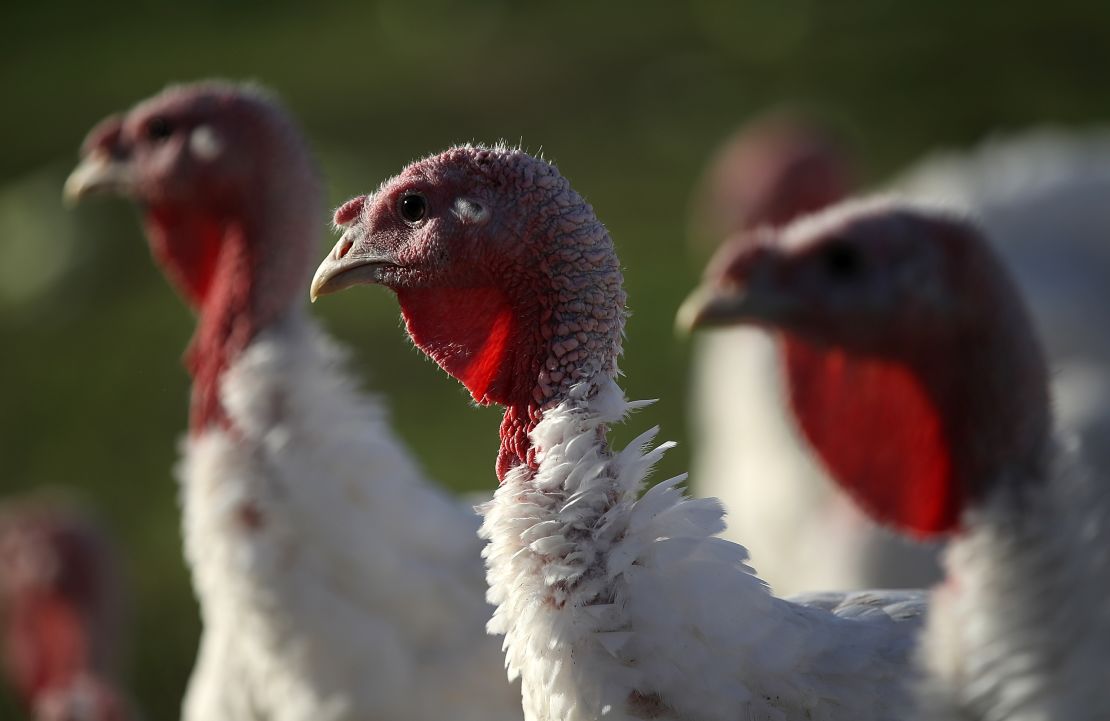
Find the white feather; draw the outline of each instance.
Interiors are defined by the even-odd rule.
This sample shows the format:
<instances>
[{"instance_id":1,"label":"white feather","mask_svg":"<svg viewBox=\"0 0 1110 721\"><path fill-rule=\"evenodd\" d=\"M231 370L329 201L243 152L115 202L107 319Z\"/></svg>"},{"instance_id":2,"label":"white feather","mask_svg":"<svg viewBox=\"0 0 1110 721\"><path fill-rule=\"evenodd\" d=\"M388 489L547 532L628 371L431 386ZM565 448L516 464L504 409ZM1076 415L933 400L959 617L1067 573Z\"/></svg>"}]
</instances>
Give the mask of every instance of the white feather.
<instances>
[{"instance_id":1,"label":"white feather","mask_svg":"<svg viewBox=\"0 0 1110 721\"><path fill-rule=\"evenodd\" d=\"M882 613L881 592L857 601L842 597L834 609L775 599L747 565L746 549L712 535L723 528L723 510L716 500L689 500L680 491L681 476L659 484L637 499L646 476L668 443L648 451L655 428L614 454L599 437L599 427L620 421L632 407L616 384L608 380L592 395L580 393L546 413L531 435L542 454L538 470L516 467L483 511L490 600L498 606L490 623L490 631L505 634L506 659L511 675L521 677L526 717L533 721L648 718L693 721L734 721L738 719L895 719L906 711L907 695L903 685L923 604L902 593L891 597L892 613ZM551 545L536 545L545 533Z\"/></svg>"},{"instance_id":2,"label":"white feather","mask_svg":"<svg viewBox=\"0 0 1110 721\"><path fill-rule=\"evenodd\" d=\"M397 719L520 719L519 691L506 682L497 641L483 634L491 610L484 600L476 515L427 482L390 429L380 402L361 394L344 368L342 355L308 318L299 313L260 335L232 365L222 383L222 399L235 430L211 430L185 441L179 470L187 556L202 609L204 629L199 658L185 701L185 721L264 718L270 721Z\"/></svg>"}]
</instances>

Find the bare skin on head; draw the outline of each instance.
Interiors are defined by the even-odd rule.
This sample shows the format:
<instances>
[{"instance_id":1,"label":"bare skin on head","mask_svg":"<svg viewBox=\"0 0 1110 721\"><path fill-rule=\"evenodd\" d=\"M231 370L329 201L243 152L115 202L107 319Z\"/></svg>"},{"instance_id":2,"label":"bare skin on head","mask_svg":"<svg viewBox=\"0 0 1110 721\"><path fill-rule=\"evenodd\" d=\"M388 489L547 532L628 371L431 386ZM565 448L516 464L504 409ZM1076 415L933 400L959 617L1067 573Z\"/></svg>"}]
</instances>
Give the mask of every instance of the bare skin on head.
<instances>
[{"instance_id":1,"label":"bare skin on head","mask_svg":"<svg viewBox=\"0 0 1110 721\"><path fill-rule=\"evenodd\" d=\"M856 173L845 150L830 132L801 115L786 110L759 117L737 130L716 153L698 186L692 199L693 237L715 243L738 232L766 226L781 226L800 216L819 210L847 196L855 185Z\"/></svg>"},{"instance_id":2,"label":"bare skin on head","mask_svg":"<svg viewBox=\"0 0 1110 721\"><path fill-rule=\"evenodd\" d=\"M497 470L500 479L516 464L535 465L535 455L527 436L546 410L562 400L572 386L600 374L615 375L623 324L624 293L611 239L584 202L551 166L515 150L459 147L412 165L373 194L347 202L336 214L335 223L345 228L344 235L317 272L311 288L313 298L365 281L385 285L397 293L407 328L416 345L468 388L477 403L506 405ZM567 230L575 242L554 243L552 229ZM535 213L515 213L514 204L537 209Z\"/></svg>"},{"instance_id":3,"label":"bare skin on head","mask_svg":"<svg viewBox=\"0 0 1110 721\"><path fill-rule=\"evenodd\" d=\"M754 323L780 332L785 340L790 401L806 436L832 473L874 516L923 536L956 529L964 510L991 490L982 486L1013 462L1043 471L1050 420L1044 362L1024 305L1003 268L973 226L945 215L875 203L849 206L779 231L765 231L758 241L726 244L710 267L705 281L680 311L680 324L690 327Z\"/></svg>"}]
</instances>

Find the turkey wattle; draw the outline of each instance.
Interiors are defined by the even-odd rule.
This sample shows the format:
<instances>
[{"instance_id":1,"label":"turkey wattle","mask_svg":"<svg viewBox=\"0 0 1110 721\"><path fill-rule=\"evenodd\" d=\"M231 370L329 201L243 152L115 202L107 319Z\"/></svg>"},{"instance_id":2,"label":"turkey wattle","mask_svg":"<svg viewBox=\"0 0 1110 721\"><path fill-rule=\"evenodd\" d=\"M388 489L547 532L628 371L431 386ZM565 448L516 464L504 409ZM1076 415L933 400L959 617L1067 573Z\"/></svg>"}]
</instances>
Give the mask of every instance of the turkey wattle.
<instances>
[{"instance_id":1,"label":"turkey wattle","mask_svg":"<svg viewBox=\"0 0 1110 721\"><path fill-rule=\"evenodd\" d=\"M204 635L183 708L186 721L265 718L271 721L346 719L520 719L519 692L505 682L498 645L483 632L492 611L484 599L477 516L427 481L391 429L381 401L362 394L344 366L344 356L305 311L303 297L323 223L319 182L307 145L289 115L272 97L254 88L217 82L174 87L95 127L84 144L82 161L67 181L66 192L73 199L102 190L126 195L141 206L154 259L198 315L197 328L185 360L193 379L190 424L179 468L186 552L201 610Z\"/></svg>"},{"instance_id":2,"label":"turkey wattle","mask_svg":"<svg viewBox=\"0 0 1110 721\"><path fill-rule=\"evenodd\" d=\"M417 346L467 387L477 403L505 405L497 467L501 486L483 512L490 597L498 606L491 627L505 638L509 673L522 679L526 718L539 720L620 719L896 719L908 703L903 684L923 608L920 595L880 593L828 594L797 603L774 597L747 565L745 548L714 536L724 528L722 507L715 499L685 499L675 477L639 495L646 477L670 443L651 449L652 429L618 452L609 446L605 430L643 403L628 402L615 380L626 311L621 271L610 237L591 209L552 165L514 149L462 146L414 163L371 195L354 199L339 210L335 222L346 231L312 281L314 297L360 283L383 284L396 292L408 332Z\"/></svg>"},{"instance_id":3,"label":"turkey wattle","mask_svg":"<svg viewBox=\"0 0 1110 721\"><path fill-rule=\"evenodd\" d=\"M814 589L923 588L941 577L935 546L906 541L871 521L828 477L819 460L812 457L790 414L779 368L781 354L790 354L789 344L759 328L733 326L698 335L692 352L690 421L694 440L693 482L699 495L720 497L730 515L726 537L745 544L759 573L781 595ZM799 116L780 112L756 119L736 132L716 153L694 195L691 236L702 241L728 239L737 245L754 241L754 229L779 226L845 198L857 183L849 153L825 130Z\"/></svg>"},{"instance_id":4,"label":"turkey wattle","mask_svg":"<svg viewBox=\"0 0 1110 721\"><path fill-rule=\"evenodd\" d=\"M800 221L780 232L764 231L757 244L725 251L715 273L689 302L684 314L692 325L743 322L770 327L790 337L800 350L788 375L792 407L805 434L833 474L877 519L912 535L953 534L946 556L947 581L934 594L924 646L920 716L931 719L1033 720L1105 718L1110 696L1103 674L1110 642L1110 486L1083 470L1053 437L1046 363L1020 293L982 234L952 213L880 200L845 205Z\"/></svg>"}]
</instances>

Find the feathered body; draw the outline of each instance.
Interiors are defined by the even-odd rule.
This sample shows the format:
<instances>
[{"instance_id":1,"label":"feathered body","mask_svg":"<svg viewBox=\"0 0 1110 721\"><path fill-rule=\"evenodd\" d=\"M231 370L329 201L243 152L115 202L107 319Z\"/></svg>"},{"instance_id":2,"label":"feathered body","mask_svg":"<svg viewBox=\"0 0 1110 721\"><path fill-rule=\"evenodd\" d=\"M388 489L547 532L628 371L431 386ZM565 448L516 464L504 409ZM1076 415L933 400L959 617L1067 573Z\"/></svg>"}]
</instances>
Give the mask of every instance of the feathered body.
<instances>
[{"instance_id":1,"label":"feathered body","mask_svg":"<svg viewBox=\"0 0 1110 721\"><path fill-rule=\"evenodd\" d=\"M1082 463L1073 450L1057 449L1048 478L1002 478L999 492L965 515L965 531L951 540L945 555L946 582L932 593L930 617L922 641L925 684L921 693L921 717L930 721L1051 721L1059 719L1094 721L1105 719L1110 699L1105 670L1110 653L1110 495L1110 486Z\"/></svg>"},{"instance_id":2,"label":"feathered body","mask_svg":"<svg viewBox=\"0 0 1110 721\"><path fill-rule=\"evenodd\" d=\"M724 526L722 508L714 499L693 500L683 497L680 477L660 483L638 497L655 462L671 444L648 449L654 429L617 453L607 444L606 429L634 409L615 382L625 313L619 266L611 240L590 209L552 165L516 150L460 146L412 165L373 195L350 202L336 216L346 232L313 281L315 295L363 282L381 283L396 290L409 331L417 345L466 386L478 402L507 405L498 465L502 485L483 510L490 600L498 605L490 629L504 636L509 673L521 678L526 718L540 721L595 719L897 719L906 708L904 682L922 607L920 594L833 594L795 602L775 598L748 566L745 548L715 536ZM425 297L456 293L454 305L428 308ZM483 306L467 305L470 292L483 299ZM474 333L474 325L493 328L489 333Z\"/></svg>"},{"instance_id":3,"label":"feathered body","mask_svg":"<svg viewBox=\"0 0 1110 721\"><path fill-rule=\"evenodd\" d=\"M68 187L77 196L103 185L137 198L147 209L148 231L156 258L198 313L198 327L186 359L193 381L190 433L183 442L179 476L187 556L203 618L202 646L184 704L185 721L256 719L275 721L395 719L520 719L519 692L504 680L497 643L483 632L491 610L484 600L476 514L427 481L391 428L381 401L360 393L338 350L303 309L307 262L318 239L319 188L307 149L290 119L273 100L251 89L214 83L172 88L93 131Z\"/></svg>"},{"instance_id":4,"label":"feathered body","mask_svg":"<svg viewBox=\"0 0 1110 721\"><path fill-rule=\"evenodd\" d=\"M567 400L546 413L530 436L544 454L536 472L519 466L511 472L483 513L491 599L499 605L490 629L505 636L509 673L521 676L527 718L548 721L605 718L626 719L898 719L909 701L903 687L923 606L921 594L888 592L814 595L790 601L774 597L748 564L744 547L715 536L725 528L723 511L717 499L688 499L681 492L682 475L653 486L640 498L647 475L670 443L648 450L655 428L615 453L599 437L601 428L621 421L638 404L626 402L618 385L610 381L588 398Z\"/></svg>"},{"instance_id":5,"label":"feathered body","mask_svg":"<svg viewBox=\"0 0 1110 721\"><path fill-rule=\"evenodd\" d=\"M258 336L229 368L221 385L221 398L233 431L213 428L183 441L183 459L179 469L187 555L202 608L204 638L186 703L185 719L361 719L520 718L516 692L503 678L498 644L483 633L491 609L484 600L477 515L429 484L392 431L382 403L362 393L343 365L342 354L305 313L298 311Z\"/></svg>"}]
</instances>

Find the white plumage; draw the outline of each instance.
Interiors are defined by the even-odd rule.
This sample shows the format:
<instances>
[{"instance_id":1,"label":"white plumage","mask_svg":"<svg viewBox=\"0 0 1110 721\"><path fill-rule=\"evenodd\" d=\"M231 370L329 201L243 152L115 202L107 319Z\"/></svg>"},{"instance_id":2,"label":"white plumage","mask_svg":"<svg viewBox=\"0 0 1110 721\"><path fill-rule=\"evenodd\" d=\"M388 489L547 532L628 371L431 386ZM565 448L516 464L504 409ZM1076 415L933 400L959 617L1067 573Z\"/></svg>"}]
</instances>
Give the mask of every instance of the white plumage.
<instances>
[{"instance_id":1,"label":"white plumage","mask_svg":"<svg viewBox=\"0 0 1110 721\"><path fill-rule=\"evenodd\" d=\"M723 511L716 499L685 499L678 485L684 476L659 483L637 500L645 478L670 443L646 450L656 430L644 434L619 453L611 453L598 434L599 427L617 422L639 404L626 402L616 382L607 381L589 398L581 386L576 397L547 412L531 436L543 451L535 474L520 466L511 472L483 513L491 600L499 605L490 629L504 635L510 675L522 677L526 717L535 721L648 718L697 720L768 719L896 719L907 710L906 678L924 601L918 592L869 592L818 595L793 602L774 597L748 565L744 547L714 536L724 528Z\"/></svg>"},{"instance_id":2,"label":"white plumage","mask_svg":"<svg viewBox=\"0 0 1110 721\"><path fill-rule=\"evenodd\" d=\"M198 664L186 699L186 720L265 718L273 721L313 719L519 719L518 690L504 681L497 641L483 634L491 608L484 602L477 515L429 484L394 435L380 402L362 395L343 367L341 355L308 317L299 310L253 342L229 370L222 384L222 399L236 431L212 430L185 441L180 474L187 555L203 610L204 636Z\"/></svg>"},{"instance_id":3,"label":"white plumage","mask_svg":"<svg viewBox=\"0 0 1110 721\"><path fill-rule=\"evenodd\" d=\"M999 492L968 516L968 530L951 541L945 555L948 581L936 590L922 648L927 680L922 697L922 717L931 721L1055 721L1094 721L1106 718L1110 705L1106 668L1110 642L1110 487L1077 460L1074 451L1060 453L1048 480L1016 477L1000 482Z\"/></svg>"},{"instance_id":4,"label":"white plumage","mask_svg":"<svg viewBox=\"0 0 1110 721\"><path fill-rule=\"evenodd\" d=\"M72 198L100 189L121 191L143 203L154 257L200 315L187 363L194 379L190 434L183 443L179 477L187 557L204 621L200 652L184 703L184 721L508 720L521 718L519 690L506 682L497 642L484 632L492 610L484 598L477 514L429 482L391 430L382 403L361 393L345 368L341 353L304 311L307 274L320 231L320 188L308 148L291 118L274 99L251 87L203 83L168 89L128 113L102 122L86 140L83 160L66 184Z\"/></svg>"},{"instance_id":5,"label":"white plumage","mask_svg":"<svg viewBox=\"0 0 1110 721\"><path fill-rule=\"evenodd\" d=\"M1030 301L1055 369L1053 392L1062 427L1083 437L1086 453L1098 469L1110 469L1110 342L1105 310L1110 304L1110 172L1110 133L1043 130L990 141L968 154L945 153L926 160L890 184L890 188L911 199L943 204L975 215L1013 271ZM799 438L786 405L776 345L764 332L746 327L710 332L697 339L692 384L692 423L697 444L694 472L700 494L719 496L730 513L729 537L744 540L760 573L781 593L794 593L811 588L918 587L929 585L940 577L935 547L910 543L873 524L839 492Z\"/></svg>"}]
</instances>

